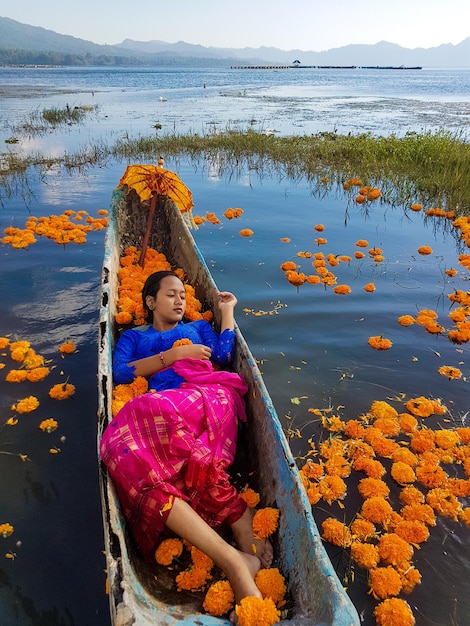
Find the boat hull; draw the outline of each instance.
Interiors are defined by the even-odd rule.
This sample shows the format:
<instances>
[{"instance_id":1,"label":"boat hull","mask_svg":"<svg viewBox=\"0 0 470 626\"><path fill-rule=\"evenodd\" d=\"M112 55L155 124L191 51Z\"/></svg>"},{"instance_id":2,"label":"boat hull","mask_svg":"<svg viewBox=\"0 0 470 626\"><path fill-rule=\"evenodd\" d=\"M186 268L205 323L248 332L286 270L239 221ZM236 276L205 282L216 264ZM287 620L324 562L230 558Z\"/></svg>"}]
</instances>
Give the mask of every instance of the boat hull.
<instances>
[{"instance_id":1,"label":"boat hull","mask_svg":"<svg viewBox=\"0 0 470 626\"><path fill-rule=\"evenodd\" d=\"M359 626L358 615L336 575L325 551L300 479L296 464L257 365L240 331L236 327L237 345L234 367L245 379L249 387L246 402L248 425L244 442L245 452L253 468L262 506L273 506L280 510L279 528L275 540L276 564L286 578L292 602L291 617L281 623L302 626ZM111 619L114 626L160 624L177 626L228 624L227 620L201 614L198 604L180 594L176 597L163 573L156 578L154 569L141 560L128 534L113 485L104 466L100 462L100 477L109 587ZM123 250L130 245L140 247L148 213L148 203L141 203L135 193L118 190L113 195L106 239L103 269L99 329L99 382L98 439L110 419L112 394L112 353L117 331L114 322L116 312L119 260ZM205 309L216 311L217 289L202 255L178 209L166 197L160 197L154 219L149 245L166 255L171 264L184 270L187 282L193 286Z\"/></svg>"}]
</instances>

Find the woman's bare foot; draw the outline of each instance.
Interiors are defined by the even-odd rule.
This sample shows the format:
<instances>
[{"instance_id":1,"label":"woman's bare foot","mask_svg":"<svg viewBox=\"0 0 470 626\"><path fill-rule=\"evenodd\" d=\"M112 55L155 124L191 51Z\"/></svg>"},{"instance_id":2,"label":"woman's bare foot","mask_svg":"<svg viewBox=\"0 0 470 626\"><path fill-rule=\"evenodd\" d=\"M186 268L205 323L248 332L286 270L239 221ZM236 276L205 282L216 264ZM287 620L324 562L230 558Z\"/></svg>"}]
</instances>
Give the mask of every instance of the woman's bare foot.
<instances>
[{"instance_id":1,"label":"woman's bare foot","mask_svg":"<svg viewBox=\"0 0 470 626\"><path fill-rule=\"evenodd\" d=\"M261 567L260 559L258 557L245 553L241 551L237 551L245 563L245 567L241 568L240 572L229 575L226 570L225 573L231 584L234 594L236 604L239 604L242 599L248 596L254 596L262 599L262 595L254 582L254 578ZM238 619L235 610L232 610L230 617L230 622L236 626L238 625ZM247 570L250 574L251 580L246 576Z\"/></svg>"},{"instance_id":2,"label":"woman's bare foot","mask_svg":"<svg viewBox=\"0 0 470 626\"><path fill-rule=\"evenodd\" d=\"M236 541L241 551L249 555L255 555L260 560L262 568L267 568L271 567L273 559L273 550L272 545L269 540L257 538L253 533L252 522L254 515L254 510L248 506L241 518L231 525L232 530Z\"/></svg>"}]
</instances>

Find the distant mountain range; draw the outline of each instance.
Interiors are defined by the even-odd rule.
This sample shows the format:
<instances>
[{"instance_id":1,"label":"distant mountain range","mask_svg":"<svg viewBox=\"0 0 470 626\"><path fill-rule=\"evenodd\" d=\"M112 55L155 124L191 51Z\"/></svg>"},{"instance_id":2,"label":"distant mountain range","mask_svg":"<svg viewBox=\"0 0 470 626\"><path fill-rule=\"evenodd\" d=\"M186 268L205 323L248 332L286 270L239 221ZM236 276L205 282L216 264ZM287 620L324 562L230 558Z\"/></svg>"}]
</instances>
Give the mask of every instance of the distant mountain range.
<instances>
[{"instance_id":1,"label":"distant mountain range","mask_svg":"<svg viewBox=\"0 0 470 626\"><path fill-rule=\"evenodd\" d=\"M422 48L408 49L395 44L383 41L373 45L349 45L320 52L299 50L284 51L273 47L245 48L220 48L189 44L184 42L170 43L159 41L142 42L126 39L121 43L113 45L103 45L21 23L9 18L0 17L0 64L7 65L30 64L41 65L85 65L143 66L162 65L195 66L217 66L271 64L291 65L296 60L302 65L387 66L470 67L470 37L458 44L445 44L432 48Z\"/></svg>"}]
</instances>

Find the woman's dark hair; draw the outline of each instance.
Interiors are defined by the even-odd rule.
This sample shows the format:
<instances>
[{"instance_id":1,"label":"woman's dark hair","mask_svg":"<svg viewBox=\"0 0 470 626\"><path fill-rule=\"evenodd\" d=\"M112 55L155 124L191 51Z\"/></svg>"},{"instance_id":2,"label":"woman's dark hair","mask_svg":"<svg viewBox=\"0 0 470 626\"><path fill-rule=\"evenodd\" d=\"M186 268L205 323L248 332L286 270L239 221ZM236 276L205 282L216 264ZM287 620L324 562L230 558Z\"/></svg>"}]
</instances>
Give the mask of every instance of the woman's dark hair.
<instances>
[{"instance_id":1,"label":"woman's dark hair","mask_svg":"<svg viewBox=\"0 0 470 626\"><path fill-rule=\"evenodd\" d=\"M162 279L168 276L174 276L179 278L175 272L171 271L160 271L152 274L147 278L142 291L142 297L145 314L146 323L152 324L153 320L153 312L148 306L146 300L147 296L155 297L160 288Z\"/></svg>"}]
</instances>

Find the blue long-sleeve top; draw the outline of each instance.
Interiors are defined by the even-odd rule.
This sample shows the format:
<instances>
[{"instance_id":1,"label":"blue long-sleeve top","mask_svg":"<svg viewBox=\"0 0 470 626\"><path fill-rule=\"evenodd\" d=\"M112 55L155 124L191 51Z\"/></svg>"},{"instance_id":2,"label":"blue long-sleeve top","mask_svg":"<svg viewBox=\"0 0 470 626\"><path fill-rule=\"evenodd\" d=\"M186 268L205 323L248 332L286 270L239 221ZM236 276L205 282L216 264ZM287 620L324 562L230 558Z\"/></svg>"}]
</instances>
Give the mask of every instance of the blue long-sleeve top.
<instances>
[{"instance_id":1,"label":"blue long-sleeve top","mask_svg":"<svg viewBox=\"0 0 470 626\"><path fill-rule=\"evenodd\" d=\"M128 363L151 356L170 349L177 340L185 338L191 340L193 344L204 344L212 349L211 360L221 365L229 365L233 359L235 350L235 331L226 328L219 336L210 324L204 320L199 320L187 323L179 322L175 328L167 331L159 332L151 326L142 326L127 330L120 337L115 347L113 357L113 377L116 384L131 383L135 377L135 368ZM148 378L149 384L149 389L160 390L179 387L183 381L182 377L177 374L171 366L157 372Z\"/></svg>"}]
</instances>

